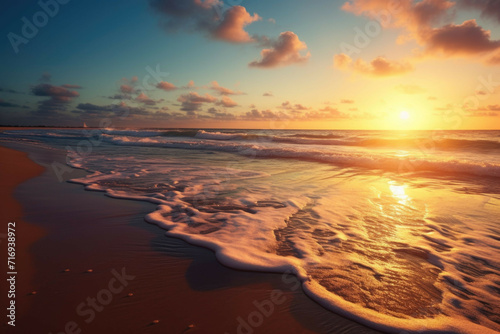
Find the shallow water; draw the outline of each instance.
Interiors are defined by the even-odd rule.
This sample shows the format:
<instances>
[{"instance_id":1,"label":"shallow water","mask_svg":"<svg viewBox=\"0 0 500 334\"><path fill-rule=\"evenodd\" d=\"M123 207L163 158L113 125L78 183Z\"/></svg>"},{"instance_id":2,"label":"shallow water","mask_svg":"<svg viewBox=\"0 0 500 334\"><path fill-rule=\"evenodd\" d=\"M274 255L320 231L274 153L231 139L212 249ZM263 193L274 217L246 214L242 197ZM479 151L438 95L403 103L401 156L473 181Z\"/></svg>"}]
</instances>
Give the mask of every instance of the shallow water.
<instances>
[{"instance_id":1,"label":"shallow water","mask_svg":"<svg viewBox=\"0 0 500 334\"><path fill-rule=\"evenodd\" d=\"M72 181L85 184L89 189L106 191L110 196L151 201L160 206L145 219L168 230L167 234L214 250L219 261L236 269L295 273L301 279L306 293L329 309L381 330L398 333L402 331L443 331L472 333L500 331L500 206L500 131L410 132L340 131L308 131L98 130L90 131L61 129L8 131L1 135L0 140L23 140L68 151L68 164L94 172L90 176Z\"/></svg>"}]
</instances>

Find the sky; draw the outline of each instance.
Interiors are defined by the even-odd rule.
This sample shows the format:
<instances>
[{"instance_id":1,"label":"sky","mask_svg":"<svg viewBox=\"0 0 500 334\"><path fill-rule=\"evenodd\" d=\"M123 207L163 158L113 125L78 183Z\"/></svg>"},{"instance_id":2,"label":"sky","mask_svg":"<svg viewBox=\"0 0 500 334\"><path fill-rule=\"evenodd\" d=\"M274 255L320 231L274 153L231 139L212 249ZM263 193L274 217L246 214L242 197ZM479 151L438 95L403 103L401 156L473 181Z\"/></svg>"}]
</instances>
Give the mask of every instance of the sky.
<instances>
[{"instance_id":1,"label":"sky","mask_svg":"<svg viewBox=\"0 0 500 334\"><path fill-rule=\"evenodd\" d=\"M500 0L366 0L331 1L277 0L142 0L128 1L25 0L0 4L0 19L2 32L0 78L0 125L90 126L95 127L182 128L336 129L415 130L500 129Z\"/></svg>"}]
</instances>

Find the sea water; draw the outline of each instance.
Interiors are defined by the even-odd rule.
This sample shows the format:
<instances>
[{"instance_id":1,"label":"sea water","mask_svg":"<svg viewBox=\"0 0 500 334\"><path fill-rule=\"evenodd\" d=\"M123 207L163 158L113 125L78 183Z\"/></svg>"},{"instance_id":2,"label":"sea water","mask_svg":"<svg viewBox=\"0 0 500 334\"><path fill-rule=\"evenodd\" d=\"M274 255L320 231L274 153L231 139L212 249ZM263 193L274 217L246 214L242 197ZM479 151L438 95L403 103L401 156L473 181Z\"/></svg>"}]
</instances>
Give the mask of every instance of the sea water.
<instances>
[{"instance_id":1,"label":"sea water","mask_svg":"<svg viewBox=\"0 0 500 334\"><path fill-rule=\"evenodd\" d=\"M167 230L166 234L213 250L221 263L236 269L289 273L298 276L305 292L326 308L379 330L396 333L413 332L494 333L500 330L500 131L358 131L150 129L33 129L2 132L0 141L24 142L66 151L68 164L92 172L87 177L71 180L85 185L87 189L105 191L109 196L150 201L159 206L144 219Z\"/></svg>"}]
</instances>

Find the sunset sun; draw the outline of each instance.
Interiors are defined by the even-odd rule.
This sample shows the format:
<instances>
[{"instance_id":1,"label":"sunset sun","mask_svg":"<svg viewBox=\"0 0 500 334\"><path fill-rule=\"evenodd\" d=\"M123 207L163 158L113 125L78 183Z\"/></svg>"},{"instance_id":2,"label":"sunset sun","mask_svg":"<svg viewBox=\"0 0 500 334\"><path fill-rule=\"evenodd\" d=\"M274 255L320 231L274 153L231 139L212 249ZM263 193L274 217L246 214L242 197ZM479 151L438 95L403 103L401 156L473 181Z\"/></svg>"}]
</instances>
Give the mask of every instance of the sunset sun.
<instances>
[{"instance_id":1,"label":"sunset sun","mask_svg":"<svg viewBox=\"0 0 500 334\"><path fill-rule=\"evenodd\" d=\"M405 111L402 111L399 116L401 120L407 120L411 117L410 116L409 112Z\"/></svg>"},{"instance_id":2,"label":"sunset sun","mask_svg":"<svg viewBox=\"0 0 500 334\"><path fill-rule=\"evenodd\" d=\"M4 0L0 9L0 204L0 257L5 275L0 284L0 305L6 334L41 333L189 333L341 333L417 333L500 334L500 0L340 0L336 1L150 0L124 1Z\"/></svg>"}]
</instances>

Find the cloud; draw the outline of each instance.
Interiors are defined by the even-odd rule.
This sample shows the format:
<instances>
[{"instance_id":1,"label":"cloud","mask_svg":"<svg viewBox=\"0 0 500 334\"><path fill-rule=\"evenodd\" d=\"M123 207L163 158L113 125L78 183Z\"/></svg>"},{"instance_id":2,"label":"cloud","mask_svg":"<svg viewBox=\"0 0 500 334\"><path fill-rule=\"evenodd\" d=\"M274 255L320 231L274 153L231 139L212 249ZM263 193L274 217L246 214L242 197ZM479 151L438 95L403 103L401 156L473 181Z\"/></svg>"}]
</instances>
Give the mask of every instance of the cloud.
<instances>
[{"instance_id":1,"label":"cloud","mask_svg":"<svg viewBox=\"0 0 500 334\"><path fill-rule=\"evenodd\" d=\"M196 111L200 109L204 103L214 103L218 100L209 94L201 95L196 92L189 92L188 94L184 94L179 96L177 101L182 103L181 110L186 111Z\"/></svg>"},{"instance_id":2,"label":"cloud","mask_svg":"<svg viewBox=\"0 0 500 334\"><path fill-rule=\"evenodd\" d=\"M491 65L497 65L499 59L495 57L486 57L482 56L500 51L500 41L491 40L491 32L478 25L474 19L465 21L461 24L450 24L456 13L456 2L447 0L400 0L391 5L384 0L350 0L343 5L343 9L356 15L362 15L380 21L383 27L400 29L403 33L398 37L398 42L413 40L417 42L422 48L416 52L423 56L440 57L463 57L471 59L476 59ZM483 15L494 17L500 21L500 2L495 0L458 0L459 8L475 8L481 10Z\"/></svg>"},{"instance_id":3,"label":"cloud","mask_svg":"<svg viewBox=\"0 0 500 334\"><path fill-rule=\"evenodd\" d=\"M280 113L276 113L270 110L264 110L260 111L256 109L253 109L245 114L245 118L253 120L268 120L272 119L285 118L285 116L284 115Z\"/></svg>"},{"instance_id":4,"label":"cloud","mask_svg":"<svg viewBox=\"0 0 500 334\"><path fill-rule=\"evenodd\" d=\"M395 87L396 89L397 90L404 94L412 95L424 93L427 91L425 89L417 85L410 84L406 85L402 84Z\"/></svg>"},{"instance_id":5,"label":"cloud","mask_svg":"<svg viewBox=\"0 0 500 334\"><path fill-rule=\"evenodd\" d=\"M500 22L500 2L497 0L459 0L459 6L469 9L475 9L480 10L483 17L492 18L499 22Z\"/></svg>"},{"instance_id":6,"label":"cloud","mask_svg":"<svg viewBox=\"0 0 500 334\"><path fill-rule=\"evenodd\" d=\"M500 41L492 41L490 32L477 25L476 21L473 19L464 22L460 25L455 25L451 24L438 28L432 29L424 35L426 42L426 51L429 53L440 53L446 56L461 54L466 55L489 52L500 49Z\"/></svg>"},{"instance_id":7,"label":"cloud","mask_svg":"<svg viewBox=\"0 0 500 334\"><path fill-rule=\"evenodd\" d=\"M3 100L4 99L0 99L0 107L21 107L20 105L11 103Z\"/></svg>"},{"instance_id":8,"label":"cloud","mask_svg":"<svg viewBox=\"0 0 500 334\"><path fill-rule=\"evenodd\" d=\"M214 118L219 119L236 119L236 116L233 114L225 112L222 112L212 107L213 108L209 108L207 112L208 113Z\"/></svg>"},{"instance_id":9,"label":"cloud","mask_svg":"<svg viewBox=\"0 0 500 334\"><path fill-rule=\"evenodd\" d=\"M490 105L479 107L476 109L467 109L467 115L473 117L493 117L500 116L500 107L499 103L494 105Z\"/></svg>"},{"instance_id":10,"label":"cloud","mask_svg":"<svg viewBox=\"0 0 500 334\"><path fill-rule=\"evenodd\" d=\"M358 16L362 15L379 21L384 28L403 28L410 31L411 33L415 33L422 29L426 29L432 25L440 23L442 20L451 18L449 11L456 3L446 0L424 0L420 1L408 0L401 0L388 2L387 0L348 0L341 8L345 11L350 12Z\"/></svg>"},{"instance_id":11,"label":"cloud","mask_svg":"<svg viewBox=\"0 0 500 334\"><path fill-rule=\"evenodd\" d=\"M341 103L346 104L353 104L356 102L353 100L347 99L343 99L342 98Z\"/></svg>"},{"instance_id":12,"label":"cloud","mask_svg":"<svg viewBox=\"0 0 500 334\"><path fill-rule=\"evenodd\" d=\"M122 84L121 86L120 84L120 90L122 93L129 94L135 93L136 91L134 87L130 85L126 84Z\"/></svg>"},{"instance_id":13,"label":"cloud","mask_svg":"<svg viewBox=\"0 0 500 334\"><path fill-rule=\"evenodd\" d=\"M219 93L221 95L243 95L244 93L240 91L235 91L228 88L223 87L219 85L217 81L213 81L212 80L210 89L215 91Z\"/></svg>"},{"instance_id":14,"label":"cloud","mask_svg":"<svg viewBox=\"0 0 500 334\"><path fill-rule=\"evenodd\" d=\"M55 100L63 102L69 102L73 98L79 96L78 92L70 90L61 86L55 86L48 84L38 84L32 88L32 93L37 96L48 96Z\"/></svg>"},{"instance_id":15,"label":"cloud","mask_svg":"<svg viewBox=\"0 0 500 334\"><path fill-rule=\"evenodd\" d=\"M165 101L162 99L158 100L154 100L152 99L144 93L142 92L135 98L135 102L136 101L143 104L153 106L160 102Z\"/></svg>"},{"instance_id":16,"label":"cloud","mask_svg":"<svg viewBox=\"0 0 500 334\"><path fill-rule=\"evenodd\" d=\"M235 43L246 43L254 41L244 29L248 25L254 22L261 20L261 18L258 14L254 13L253 16L248 13L245 7L239 6L234 6L225 12L223 20L212 32L213 38Z\"/></svg>"},{"instance_id":17,"label":"cloud","mask_svg":"<svg viewBox=\"0 0 500 334\"><path fill-rule=\"evenodd\" d=\"M307 49L307 45L299 39L297 35L291 31L287 31L280 34L277 40L271 43L271 47L261 50L261 60L250 62L249 67L270 68L295 64L299 64L307 62L310 57L310 53L308 52L302 56L300 52Z\"/></svg>"},{"instance_id":18,"label":"cloud","mask_svg":"<svg viewBox=\"0 0 500 334\"><path fill-rule=\"evenodd\" d=\"M343 54L338 54L334 56L334 67L339 69L346 70L347 70L352 62L352 58L346 54L342 53Z\"/></svg>"},{"instance_id":19,"label":"cloud","mask_svg":"<svg viewBox=\"0 0 500 334\"><path fill-rule=\"evenodd\" d=\"M143 107L136 107L128 106L124 101L118 104L106 105L101 106L90 103L80 103L72 113L77 114L81 117L86 118L119 117L123 117L125 114L128 117L141 117L141 119L150 119L170 117L170 113L160 112L152 112L148 110Z\"/></svg>"},{"instance_id":20,"label":"cloud","mask_svg":"<svg viewBox=\"0 0 500 334\"><path fill-rule=\"evenodd\" d=\"M156 86L156 87L165 91L172 91L177 89L177 88L174 84L164 81L160 81ZM193 84L194 86L194 83Z\"/></svg>"},{"instance_id":21,"label":"cloud","mask_svg":"<svg viewBox=\"0 0 500 334\"><path fill-rule=\"evenodd\" d=\"M195 85L194 81L192 80L190 80L187 85L182 87L184 89L191 89L198 88Z\"/></svg>"},{"instance_id":22,"label":"cloud","mask_svg":"<svg viewBox=\"0 0 500 334\"><path fill-rule=\"evenodd\" d=\"M293 113L295 113L311 109L311 108L305 106L301 104L293 104L288 101L284 101L280 106L277 107L284 110L288 110L292 112Z\"/></svg>"},{"instance_id":23,"label":"cloud","mask_svg":"<svg viewBox=\"0 0 500 334\"><path fill-rule=\"evenodd\" d=\"M140 92L140 90L135 88L137 84L138 80L138 76L133 76L130 80L126 78L122 78L120 81L121 84L119 88L120 92L126 94L136 94Z\"/></svg>"},{"instance_id":24,"label":"cloud","mask_svg":"<svg viewBox=\"0 0 500 334\"><path fill-rule=\"evenodd\" d=\"M272 92L266 92L262 95L265 97L273 97L274 96Z\"/></svg>"},{"instance_id":25,"label":"cloud","mask_svg":"<svg viewBox=\"0 0 500 334\"><path fill-rule=\"evenodd\" d=\"M22 93L17 91L13 89L6 88L0 87L0 92L3 92L15 94L22 94Z\"/></svg>"},{"instance_id":26,"label":"cloud","mask_svg":"<svg viewBox=\"0 0 500 334\"><path fill-rule=\"evenodd\" d=\"M128 94L116 94L112 96L108 96L109 99L120 100L130 100L131 98L132 97Z\"/></svg>"},{"instance_id":27,"label":"cloud","mask_svg":"<svg viewBox=\"0 0 500 334\"><path fill-rule=\"evenodd\" d=\"M32 114L39 116L54 117L60 116L60 112L65 111L68 104L75 98L79 96L79 92L73 91L61 86L56 86L46 83L42 83L32 87L31 90L34 95L39 96L50 97L50 99L41 101L38 104L37 110L32 111Z\"/></svg>"},{"instance_id":28,"label":"cloud","mask_svg":"<svg viewBox=\"0 0 500 334\"><path fill-rule=\"evenodd\" d=\"M223 96L220 101L219 101L215 104L220 105L229 108L231 108L239 105L229 97L227 96Z\"/></svg>"},{"instance_id":29,"label":"cloud","mask_svg":"<svg viewBox=\"0 0 500 334\"><path fill-rule=\"evenodd\" d=\"M401 75L413 71L414 66L407 62L401 62L389 60L384 57L378 57L368 63L361 59L358 59L353 62L352 58L345 54L334 55L334 66L339 69L344 70L350 70L365 75L375 77L385 77Z\"/></svg>"},{"instance_id":30,"label":"cloud","mask_svg":"<svg viewBox=\"0 0 500 334\"><path fill-rule=\"evenodd\" d=\"M225 2L217 0L149 0L149 3L152 8L162 14L164 18L163 25L167 30L174 30L183 29L191 32L196 31L204 32L210 37L232 43L246 43L254 41L245 30L245 27L252 23L262 18L257 14L250 15L244 6L233 6L224 11Z\"/></svg>"},{"instance_id":31,"label":"cloud","mask_svg":"<svg viewBox=\"0 0 500 334\"><path fill-rule=\"evenodd\" d=\"M345 118L349 118L349 115L346 114L342 112L339 109L328 106L318 111L313 111L306 114L305 117L307 119L330 119Z\"/></svg>"},{"instance_id":32,"label":"cloud","mask_svg":"<svg viewBox=\"0 0 500 334\"><path fill-rule=\"evenodd\" d=\"M181 27L185 27L189 30L198 29L209 26L210 24L216 17L213 11L214 6L219 5L219 1L207 1L203 2L194 0L150 0L149 3L152 8L165 16L164 26L168 29L176 29Z\"/></svg>"},{"instance_id":33,"label":"cloud","mask_svg":"<svg viewBox=\"0 0 500 334\"><path fill-rule=\"evenodd\" d=\"M293 120L308 121L334 119L342 119L353 118L354 116L346 114L335 108L328 106L324 108L319 110L313 110L303 113L299 113L287 112L281 111L277 112L269 110L264 110L260 111L257 109L252 109L243 116L248 120L255 120L259 121L266 120ZM368 116L366 113L365 115L360 115L366 119ZM368 118L373 118L370 114Z\"/></svg>"}]
</instances>

